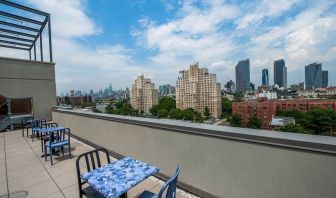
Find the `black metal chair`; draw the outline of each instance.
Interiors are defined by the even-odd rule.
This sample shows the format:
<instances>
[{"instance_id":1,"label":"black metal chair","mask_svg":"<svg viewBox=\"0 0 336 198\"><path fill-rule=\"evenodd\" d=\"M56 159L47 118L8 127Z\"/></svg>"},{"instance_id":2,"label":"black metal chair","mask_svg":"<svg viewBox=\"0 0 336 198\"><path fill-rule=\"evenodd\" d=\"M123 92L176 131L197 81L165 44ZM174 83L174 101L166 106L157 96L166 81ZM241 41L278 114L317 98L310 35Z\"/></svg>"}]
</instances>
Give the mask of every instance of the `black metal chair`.
<instances>
[{"instance_id":1,"label":"black metal chair","mask_svg":"<svg viewBox=\"0 0 336 198\"><path fill-rule=\"evenodd\" d=\"M28 138L28 131L30 127L31 129L33 125L32 120L33 122L34 118L33 116L28 116L30 117L25 117L21 119L22 131L22 137L24 137L24 132L26 128L26 135ZM29 122L27 121L31 121L32 122Z\"/></svg>"},{"instance_id":2,"label":"black metal chair","mask_svg":"<svg viewBox=\"0 0 336 198\"><path fill-rule=\"evenodd\" d=\"M82 158L86 158L85 159L86 170L89 171L96 169L102 166L101 159L100 161L99 151L105 153L107 161L107 163L111 163L110 158L107 150L103 148L100 148L95 150L84 153L78 156L76 163L77 174L79 191L79 197L82 198L84 194L87 197L93 197L98 198L103 197L102 195L91 187L89 186L83 189L83 185L87 182L82 181L80 177L81 176L80 165L80 161Z\"/></svg>"}]
</instances>

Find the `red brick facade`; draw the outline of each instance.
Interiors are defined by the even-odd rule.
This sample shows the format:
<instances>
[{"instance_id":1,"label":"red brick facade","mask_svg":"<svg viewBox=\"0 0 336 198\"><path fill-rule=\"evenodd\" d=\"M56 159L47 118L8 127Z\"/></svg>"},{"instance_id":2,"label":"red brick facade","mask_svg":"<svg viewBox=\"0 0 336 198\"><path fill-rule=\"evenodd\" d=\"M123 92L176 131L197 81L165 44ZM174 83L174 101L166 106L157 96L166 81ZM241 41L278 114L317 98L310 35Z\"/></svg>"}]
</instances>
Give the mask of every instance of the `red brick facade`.
<instances>
[{"instance_id":1,"label":"red brick facade","mask_svg":"<svg viewBox=\"0 0 336 198\"><path fill-rule=\"evenodd\" d=\"M297 109L306 112L313 108L320 107L320 108L329 109L336 111L336 100L324 100L294 99L289 100L258 100L239 102L233 102L232 107L233 114L240 114L242 118L243 124L245 127L250 117L256 116L258 118L262 121L261 129L268 129L270 121L272 120L272 116L276 116L277 109L282 110Z\"/></svg>"}]
</instances>

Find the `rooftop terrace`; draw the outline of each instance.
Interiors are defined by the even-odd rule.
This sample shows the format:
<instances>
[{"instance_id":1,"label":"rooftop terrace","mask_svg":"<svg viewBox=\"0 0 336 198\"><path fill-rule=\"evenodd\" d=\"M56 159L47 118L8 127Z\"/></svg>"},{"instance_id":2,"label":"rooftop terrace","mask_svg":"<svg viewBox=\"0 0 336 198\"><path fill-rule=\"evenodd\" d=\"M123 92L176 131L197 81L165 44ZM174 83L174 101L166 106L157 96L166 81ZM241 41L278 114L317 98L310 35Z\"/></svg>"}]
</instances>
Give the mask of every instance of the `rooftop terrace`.
<instances>
[{"instance_id":1,"label":"rooftop terrace","mask_svg":"<svg viewBox=\"0 0 336 198\"><path fill-rule=\"evenodd\" d=\"M83 143L72 138L72 159L68 159L67 155L59 157L55 157L55 164L51 166L49 161L45 162L44 158L41 158L41 148L40 141L36 141L32 142L30 138L24 137L21 136L21 130L15 130L17 131L4 132L0 133L0 197L14 197L19 198L30 197L37 198L42 197L55 198L70 197L68 198L78 197L78 188L75 163L76 157L80 154L94 149L93 148ZM154 177L150 177L135 187L128 191L128 197L134 197L145 190L149 190L158 193L164 182ZM196 197L178 189L177 197L181 198ZM117 159L111 158L112 161Z\"/></svg>"}]
</instances>

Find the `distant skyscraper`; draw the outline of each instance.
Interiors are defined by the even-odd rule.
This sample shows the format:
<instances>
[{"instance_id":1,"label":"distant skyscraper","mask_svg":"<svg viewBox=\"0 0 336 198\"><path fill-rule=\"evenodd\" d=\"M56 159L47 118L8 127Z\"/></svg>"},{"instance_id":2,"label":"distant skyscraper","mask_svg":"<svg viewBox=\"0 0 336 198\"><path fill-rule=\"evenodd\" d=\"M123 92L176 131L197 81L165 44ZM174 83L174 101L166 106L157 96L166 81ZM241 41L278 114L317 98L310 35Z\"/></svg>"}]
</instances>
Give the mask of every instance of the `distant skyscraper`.
<instances>
[{"instance_id":1,"label":"distant skyscraper","mask_svg":"<svg viewBox=\"0 0 336 198\"><path fill-rule=\"evenodd\" d=\"M262 72L262 85L269 85L269 74L268 69L263 69Z\"/></svg>"},{"instance_id":2,"label":"distant skyscraper","mask_svg":"<svg viewBox=\"0 0 336 198\"><path fill-rule=\"evenodd\" d=\"M255 86L251 81L250 86L250 90L255 90Z\"/></svg>"},{"instance_id":3,"label":"distant skyscraper","mask_svg":"<svg viewBox=\"0 0 336 198\"><path fill-rule=\"evenodd\" d=\"M132 86L131 95L130 97L131 105L134 109L136 109L140 112L149 113L151 108L155 105L158 104L158 92L155 88L155 84L150 81L152 80L146 78L145 79L143 75L137 77L137 78Z\"/></svg>"},{"instance_id":4,"label":"distant skyscraper","mask_svg":"<svg viewBox=\"0 0 336 198\"><path fill-rule=\"evenodd\" d=\"M208 69L204 68L199 68L198 64L191 65L189 70L180 71L180 75L178 78L176 88L176 107L180 109L185 109L192 108L198 112L203 113L206 107L210 110L211 115L216 118L220 117L222 111L221 104L221 84L216 82L216 75L208 72Z\"/></svg>"},{"instance_id":5,"label":"distant skyscraper","mask_svg":"<svg viewBox=\"0 0 336 198\"><path fill-rule=\"evenodd\" d=\"M328 87L328 71L322 71L322 87L324 88Z\"/></svg>"},{"instance_id":6,"label":"distant skyscraper","mask_svg":"<svg viewBox=\"0 0 336 198\"><path fill-rule=\"evenodd\" d=\"M288 88L287 87L287 68L286 68L284 59L282 59L274 61L274 84L276 84L280 87Z\"/></svg>"},{"instance_id":7,"label":"distant skyscraper","mask_svg":"<svg viewBox=\"0 0 336 198\"><path fill-rule=\"evenodd\" d=\"M308 90L313 90L311 89L326 87L328 84L328 72L326 71L322 71L322 64L320 63L313 63L306 66L305 67L305 88Z\"/></svg>"},{"instance_id":8,"label":"distant skyscraper","mask_svg":"<svg viewBox=\"0 0 336 198\"><path fill-rule=\"evenodd\" d=\"M231 93L235 93L235 83L231 80L227 82L225 86L226 87L228 92Z\"/></svg>"},{"instance_id":9,"label":"distant skyscraper","mask_svg":"<svg viewBox=\"0 0 336 198\"><path fill-rule=\"evenodd\" d=\"M109 95L112 95L113 89L112 88L112 84L111 82L108 88L108 91Z\"/></svg>"},{"instance_id":10,"label":"distant skyscraper","mask_svg":"<svg viewBox=\"0 0 336 198\"><path fill-rule=\"evenodd\" d=\"M245 59L247 60L240 60L236 66L235 68L236 74L236 92L243 92L250 89L250 64L249 59Z\"/></svg>"},{"instance_id":11,"label":"distant skyscraper","mask_svg":"<svg viewBox=\"0 0 336 198\"><path fill-rule=\"evenodd\" d=\"M159 94L161 97L166 96L174 96L175 94L175 87L173 86L171 86L168 84L164 85L159 86Z\"/></svg>"}]
</instances>

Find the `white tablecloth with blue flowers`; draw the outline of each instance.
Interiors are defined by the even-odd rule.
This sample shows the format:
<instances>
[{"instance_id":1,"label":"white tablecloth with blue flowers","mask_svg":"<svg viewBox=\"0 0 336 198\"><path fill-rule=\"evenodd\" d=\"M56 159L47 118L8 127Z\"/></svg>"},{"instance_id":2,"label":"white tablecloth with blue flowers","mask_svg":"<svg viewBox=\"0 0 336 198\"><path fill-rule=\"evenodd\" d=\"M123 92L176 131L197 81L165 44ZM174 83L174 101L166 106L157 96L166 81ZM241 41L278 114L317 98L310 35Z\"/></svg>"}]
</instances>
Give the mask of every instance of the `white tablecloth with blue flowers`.
<instances>
[{"instance_id":1,"label":"white tablecloth with blue flowers","mask_svg":"<svg viewBox=\"0 0 336 198\"><path fill-rule=\"evenodd\" d=\"M130 157L126 157L119 160L106 165L94 170L88 172L81 175L81 178L97 191L105 197L110 198L114 198L120 196L139 183L155 173L159 172L159 168L144 162L134 159Z\"/></svg>"}]
</instances>

